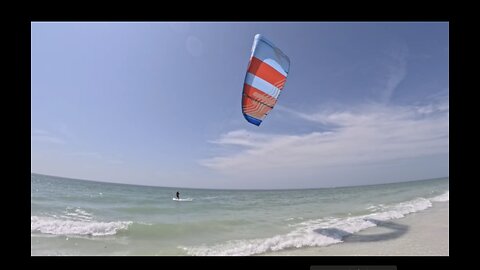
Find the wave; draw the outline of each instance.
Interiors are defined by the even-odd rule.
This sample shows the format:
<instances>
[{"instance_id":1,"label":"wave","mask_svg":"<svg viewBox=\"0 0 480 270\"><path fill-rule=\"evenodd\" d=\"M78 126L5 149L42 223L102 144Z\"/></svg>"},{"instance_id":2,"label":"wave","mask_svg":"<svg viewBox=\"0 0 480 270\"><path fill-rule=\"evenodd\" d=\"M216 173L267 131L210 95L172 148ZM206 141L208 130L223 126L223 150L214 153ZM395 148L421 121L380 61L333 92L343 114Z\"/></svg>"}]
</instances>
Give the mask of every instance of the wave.
<instances>
[{"instance_id":1,"label":"wave","mask_svg":"<svg viewBox=\"0 0 480 270\"><path fill-rule=\"evenodd\" d=\"M441 195L435 197L431 199L431 201L440 202L444 202L449 201L449 191L447 191L447 192Z\"/></svg>"},{"instance_id":2,"label":"wave","mask_svg":"<svg viewBox=\"0 0 480 270\"><path fill-rule=\"evenodd\" d=\"M297 224L295 229L287 234L274 236L270 238L241 240L235 240L224 243L211 246L206 245L189 247L183 246L178 246L190 255L203 256L244 256L258 254L273 251L277 251L292 248L310 247L319 246L326 246L343 242L344 237L368 228L377 226L376 221L384 221L401 218L411 213L417 212L432 207L432 201L448 201L448 191L440 196L427 199L425 198L419 198L389 206L383 205L371 208L382 209L382 212L378 212L366 215L343 218L338 218L330 217L302 222Z\"/></svg>"},{"instance_id":3,"label":"wave","mask_svg":"<svg viewBox=\"0 0 480 270\"><path fill-rule=\"evenodd\" d=\"M31 232L33 233L38 232L46 234L59 235L88 235L95 236L114 235L120 230L126 230L131 223L133 222L127 221L103 222L83 220L61 219L53 217L37 216L31 216Z\"/></svg>"},{"instance_id":4,"label":"wave","mask_svg":"<svg viewBox=\"0 0 480 270\"><path fill-rule=\"evenodd\" d=\"M92 214L80 208L76 208L66 207L68 208L64 211L64 215L61 216L66 219L84 221L88 221L92 220L93 217Z\"/></svg>"},{"instance_id":5,"label":"wave","mask_svg":"<svg viewBox=\"0 0 480 270\"><path fill-rule=\"evenodd\" d=\"M385 205L383 204L380 204L376 205L371 205L365 209L368 210L371 212L374 212L381 211L385 209Z\"/></svg>"}]
</instances>

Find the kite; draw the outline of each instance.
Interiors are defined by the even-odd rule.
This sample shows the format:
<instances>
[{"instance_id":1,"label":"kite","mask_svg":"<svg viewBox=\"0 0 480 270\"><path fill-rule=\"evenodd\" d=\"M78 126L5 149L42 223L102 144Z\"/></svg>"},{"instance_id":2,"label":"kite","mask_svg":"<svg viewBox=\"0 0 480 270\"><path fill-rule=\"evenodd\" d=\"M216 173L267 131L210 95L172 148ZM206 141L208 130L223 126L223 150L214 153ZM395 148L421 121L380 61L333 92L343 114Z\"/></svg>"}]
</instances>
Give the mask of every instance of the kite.
<instances>
[{"instance_id":1,"label":"kite","mask_svg":"<svg viewBox=\"0 0 480 270\"><path fill-rule=\"evenodd\" d=\"M270 41L258 33L254 39L252 50L243 88L242 105L242 111L245 118L248 122L258 126L262 123L266 116L274 107L280 94L284 88L290 65L290 60L285 54Z\"/></svg>"}]
</instances>

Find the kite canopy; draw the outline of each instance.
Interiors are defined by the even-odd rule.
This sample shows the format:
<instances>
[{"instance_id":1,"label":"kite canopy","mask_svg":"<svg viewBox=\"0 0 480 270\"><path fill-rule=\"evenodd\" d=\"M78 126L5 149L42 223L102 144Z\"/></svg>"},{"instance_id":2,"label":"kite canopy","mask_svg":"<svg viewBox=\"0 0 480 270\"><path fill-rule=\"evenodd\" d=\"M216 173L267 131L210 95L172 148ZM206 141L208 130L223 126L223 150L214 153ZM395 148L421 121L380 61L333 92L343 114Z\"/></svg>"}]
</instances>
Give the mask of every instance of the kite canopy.
<instances>
[{"instance_id":1,"label":"kite canopy","mask_svg":"<svg viewBox=\"0 0 480 270\"><path fill-rule=\"evenodd\" d=\"M244 116L247 121L255 125L259 126L266 116L274 107L281 92L284 87L289 70L290 64L289 58L278 48L271 42L261 35L257 34L254 39L250 60L244 83L242 102L242 111Z\"/></svg>"}]
</instances>

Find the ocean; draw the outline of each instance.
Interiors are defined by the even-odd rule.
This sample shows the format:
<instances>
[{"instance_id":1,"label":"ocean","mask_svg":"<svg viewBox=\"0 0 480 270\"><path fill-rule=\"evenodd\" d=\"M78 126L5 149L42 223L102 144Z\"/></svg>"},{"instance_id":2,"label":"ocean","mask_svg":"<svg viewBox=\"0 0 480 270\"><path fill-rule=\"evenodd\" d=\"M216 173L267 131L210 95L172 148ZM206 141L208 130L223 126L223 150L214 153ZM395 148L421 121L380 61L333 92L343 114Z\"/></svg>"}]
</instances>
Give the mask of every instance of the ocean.
<instances>
[{"instance_id":1,"label":"ocean","mask_svg":"<svg viewBox=\"0 0 480 270\"><path fill-rule=\"evenodd\" d=\"M449 178L365 186L288 190L229 190L195 189L141 186L88 181L41 175L31 173L31 255L129 255L204 256L227 255L240 256L268 254L276 251L286 252L305 248L342 245L344 238L377 225L378 223L402 218L410 214L428 209L437 203L449 202ZM176 191L180 191L180 198L190 198L192 201L173 201Z\"/></svg>"}]
</instances>

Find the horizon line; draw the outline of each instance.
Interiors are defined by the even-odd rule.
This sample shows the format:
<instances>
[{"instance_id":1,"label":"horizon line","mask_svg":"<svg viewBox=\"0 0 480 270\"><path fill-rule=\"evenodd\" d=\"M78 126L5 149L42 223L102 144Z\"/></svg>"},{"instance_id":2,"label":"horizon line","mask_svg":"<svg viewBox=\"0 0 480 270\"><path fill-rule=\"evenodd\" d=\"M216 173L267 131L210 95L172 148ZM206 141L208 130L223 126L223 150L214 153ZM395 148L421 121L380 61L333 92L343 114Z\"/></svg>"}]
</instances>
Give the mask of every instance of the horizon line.
<instances>
[{"instance_id":1,"label":"horizon line","mask_svg":"<svg viewBox=\"0 0 480 270\"><path fill-rule=\"evenodd\" d=\"M189 189L212 190L237 191L267 191L290 190L299 190L322 189L342 188L355 187L361 187L368 186L383 185L403 183L422 181L434 180L439 179L449 178L449 176L445 176L432 178L411 180L382 183L373 184L355 185L342 186L322 187L300 188L282 188L260 189L237 188L205 188L183 187L159 186L150 185L134 184L114 182L98 181L99 180L82 179L62 176L31 172L33 174L44 176L52 177L61 178L72 180L84 181L91 182L111 184L128 185L132 186L151 187L168 188L175 189Z\"/></svg>"}]
</instances>

